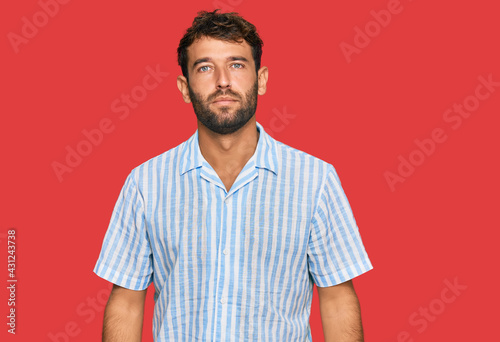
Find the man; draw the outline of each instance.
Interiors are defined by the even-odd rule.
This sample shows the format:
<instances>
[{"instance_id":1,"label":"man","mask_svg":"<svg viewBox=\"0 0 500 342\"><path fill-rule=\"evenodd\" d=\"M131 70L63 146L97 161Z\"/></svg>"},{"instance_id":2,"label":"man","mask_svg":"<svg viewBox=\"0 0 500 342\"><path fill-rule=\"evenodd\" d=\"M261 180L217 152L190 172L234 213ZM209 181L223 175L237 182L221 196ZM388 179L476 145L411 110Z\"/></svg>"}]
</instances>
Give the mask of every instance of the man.
<instances>
[{"instance_id":1,"label":"man","mask_svg":"<svg viewBox=\"0 0 500 342\"><path fill-rule=\"evenodd\" d=\"M356 224L334 168L326 162L274 140L256 120L257 95L265 95L269 69L260 66L262 42L254 26L234 13L215 12L200 12L180 42L177 56L183 75L177 77L177 84L185 103L192 103L199 129L187 141L135 168L128 177L117 201L94 273L114 284L104 315L103 341L141 341L141 336L146 289L153 282L155 286L153 332L155 341L311 341L309 319L314 282L318 287L321 317L326 341L363 341L363 334L359 304L351 279L373 268L362 244Z\"/></svg>"}]
</instances>

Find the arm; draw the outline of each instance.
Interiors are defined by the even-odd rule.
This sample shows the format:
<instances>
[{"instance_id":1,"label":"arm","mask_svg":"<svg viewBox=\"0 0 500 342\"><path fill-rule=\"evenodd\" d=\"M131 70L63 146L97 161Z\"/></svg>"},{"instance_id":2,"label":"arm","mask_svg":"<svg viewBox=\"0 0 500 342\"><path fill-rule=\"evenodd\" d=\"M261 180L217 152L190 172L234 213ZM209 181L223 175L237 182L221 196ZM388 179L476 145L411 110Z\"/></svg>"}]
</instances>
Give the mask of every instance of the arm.
<instances>
[{"instance_id":1,"label":"arm","mask_svg":"<svg viewBox=\"0 0 500 342\"><path fill-rule=\"evenodd\" d=\"M364 341L359 302L351 280L334 286L326 287L317 287L318 291L320 310L325 342L362 342Z\"/></svg>"},{"instance_id":2,"label":"arm","mask_svg":"<svg viewBox=\"0 0 500 342\"><path fill-rule=\"evenodd\" d=\"M137 291L127 289L114 284L104 312L103 336L102 339L103 342L141 342L145 299L147 290Z\"/></svg>"}]
</instances>

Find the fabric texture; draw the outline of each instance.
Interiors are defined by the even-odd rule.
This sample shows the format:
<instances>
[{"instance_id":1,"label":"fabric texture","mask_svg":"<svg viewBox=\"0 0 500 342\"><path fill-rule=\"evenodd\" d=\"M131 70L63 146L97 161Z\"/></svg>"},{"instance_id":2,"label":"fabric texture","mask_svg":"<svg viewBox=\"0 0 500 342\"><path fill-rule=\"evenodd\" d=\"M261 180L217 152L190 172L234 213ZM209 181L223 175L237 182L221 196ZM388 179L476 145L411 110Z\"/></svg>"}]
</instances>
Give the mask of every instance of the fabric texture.
<instances>
[{"instance_id":1,"label":"fabric texture","mask_svg":"<svg viewBox=\"0 0 500 342\"><path fill-rule=\"evenodd\" d=\"M261 124L256 122L260 134L256 150L244 167L228 192L215 171L200 153L197 131L185 142L135 168L127 178L116 203L94 272L99 276L117 285L134 290L145 290L153 281L155 303L153 323L153 335L156 341L312 341L309 320L314 283L320 287L332 286L349 280L371 269L372 265L365 250L354 217L335 170L331 164L279 142L266 133Z\"/></svg>"}]
</instances>

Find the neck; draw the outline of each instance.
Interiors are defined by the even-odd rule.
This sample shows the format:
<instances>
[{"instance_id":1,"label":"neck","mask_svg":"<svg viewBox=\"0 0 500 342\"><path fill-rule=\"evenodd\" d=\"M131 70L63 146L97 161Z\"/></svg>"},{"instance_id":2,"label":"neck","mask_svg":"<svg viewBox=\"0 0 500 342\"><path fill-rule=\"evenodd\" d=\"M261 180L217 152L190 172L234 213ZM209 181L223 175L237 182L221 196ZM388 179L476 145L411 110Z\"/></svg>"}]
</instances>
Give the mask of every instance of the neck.
<instances>
[{"instance_id":1,"label":"neck","mask_svg":"<svg viewBox=\"0 0 500 342\"><path fill-rule=\"evenodd\" d=\"M234 133L222 135L211 131L198 121L198 134L200 150L203 156L219 175L223 174L228 175L237 175L255 152L260 134L257 130L255 115L244 126Z\"/></svg>"}]
</instances>

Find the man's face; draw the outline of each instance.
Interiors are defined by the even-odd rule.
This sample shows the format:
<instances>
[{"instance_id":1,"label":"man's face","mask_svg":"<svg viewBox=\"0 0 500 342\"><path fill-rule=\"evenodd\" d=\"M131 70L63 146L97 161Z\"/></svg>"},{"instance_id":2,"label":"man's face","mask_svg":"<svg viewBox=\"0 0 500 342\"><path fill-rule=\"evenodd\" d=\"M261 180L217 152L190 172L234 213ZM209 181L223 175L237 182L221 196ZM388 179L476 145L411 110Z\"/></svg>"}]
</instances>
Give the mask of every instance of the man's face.
<instances>
[{"instance_id":1,"label":"man's face","mask_svg":"<svg viewBox=\"0 0 500 342\"><path fill-rule=\"evenodd\" d=\"M230 134L241 128L254 116L257 105L257 95L265 93L265 84L263 92L260 86L255 69L255 65L250 47L246 41L239 43L227 42L207 37L203 37L192 44L188 49L188 68L189 80L184 87L178 85L186 102L192 102L195 113L199 121L210 130L219 134Z\"/></svg>"}]
</instances>

